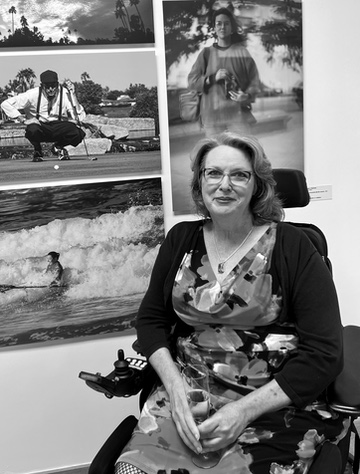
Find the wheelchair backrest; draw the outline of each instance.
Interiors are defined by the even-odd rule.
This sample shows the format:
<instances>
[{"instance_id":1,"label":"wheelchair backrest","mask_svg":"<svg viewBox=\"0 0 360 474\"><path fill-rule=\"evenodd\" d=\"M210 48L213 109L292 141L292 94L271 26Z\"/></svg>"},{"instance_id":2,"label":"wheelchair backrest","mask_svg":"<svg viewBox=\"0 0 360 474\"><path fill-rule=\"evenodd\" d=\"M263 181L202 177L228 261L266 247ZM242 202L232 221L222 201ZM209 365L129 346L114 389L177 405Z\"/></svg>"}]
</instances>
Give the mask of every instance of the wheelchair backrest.
<instances>
[{"instance_id":1,"label":"wheelchair backrest","mask_svg":"<svg viewBox=\"0 0 360 474\"><path fill-rule=\"evenodd\" d=\"M310 197L305 177L302 171L294 169L277 168L273 170L274 177L276 182L276 191L283 204L283 208L305 207L310 201ZM299 228L305 233L322 257L322 258L331 272L332 270L331 263L328 257L328 248L325 236L321 230L313 224L289 222L290 224Z\"/></svg>"}]
</instances>

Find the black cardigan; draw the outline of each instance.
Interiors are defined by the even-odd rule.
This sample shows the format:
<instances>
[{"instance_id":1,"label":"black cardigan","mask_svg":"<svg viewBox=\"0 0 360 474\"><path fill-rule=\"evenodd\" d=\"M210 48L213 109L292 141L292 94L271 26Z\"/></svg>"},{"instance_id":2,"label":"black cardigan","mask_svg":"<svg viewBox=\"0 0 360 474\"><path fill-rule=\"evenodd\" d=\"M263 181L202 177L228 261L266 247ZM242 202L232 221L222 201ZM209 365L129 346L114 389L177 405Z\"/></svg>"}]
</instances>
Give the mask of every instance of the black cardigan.
<instances>
[{"instance_id":1,"label":"black cardigan","mask_svg":"<svg viewBox=\"0 0 360 474\"><path fill-rule=\"evenodd\" d=\"M273 278L273 293L277 293L280 285L283 299L283 305L280 315L280 322L291 321L296 327L299 337L298 353L287 362L282 370L275 375L276 380L295 405L301 407L315 400L337 376L343 366L342 345L342 329L336 292L331 275L319 254L303 231L286 223L278 223L276 240L269 272ZM177 271L185 253L190 250L189 246L195 233L203 222L199 221L177 223L169 232L161 247L153 269L149 287L139 308L136 325L139 344L143 353L147 358L159 348L166 347L172 350L173 331L176 337L190 334L192 329L180 320L174 311L172 304L172 288Z\"/></svg>"}]
</instances>

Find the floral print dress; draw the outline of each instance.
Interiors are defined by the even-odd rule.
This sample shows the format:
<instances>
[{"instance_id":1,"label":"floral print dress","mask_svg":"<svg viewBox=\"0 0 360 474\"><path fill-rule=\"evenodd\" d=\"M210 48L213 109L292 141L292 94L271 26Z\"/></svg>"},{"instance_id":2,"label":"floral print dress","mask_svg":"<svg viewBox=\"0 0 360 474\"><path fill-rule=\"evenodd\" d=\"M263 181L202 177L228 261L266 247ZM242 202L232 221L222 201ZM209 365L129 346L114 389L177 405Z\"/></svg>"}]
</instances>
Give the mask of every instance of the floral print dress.
<instances>
[{"instance_id":1,"label":"floral print dress","mask_svg":"<svg viewBox=\"0 0 360 474\"><path fill-rule=\"evenodd\" d=\"M214 411L225 404L238 399L268 382L283 366L291 355L297 351L298 339L294 325L279 325L278 320L282 299L280 294L272 295L272 276L268 273L276 237L276 224L272 224L266 232L224 279L221 283L217 280L210 264L206 249L202 226L193 241L190 252L185 255L176 276L173 289L173 307L180 318L195 329L188 338L178 338L177 351L179 368L197 362L203 362L209 367L211 386L211 400ZM206 470L209 474L286 474L307 474L318 447L327 439L336 443L344 436L348 427L348 421L331 412L323 401L317 401L301 410L292 406L261 416L242 433L236 442L223 451L219 465ZM202 473L203 469L196 467L191 460L191 452L181 440L171 419L170 402L163 386L156 389L145 404L136 429L120 460L135 465L149 474L155 474L162 469L168 472L181 468L192 474Z\"/></svg>"}]
</instances>

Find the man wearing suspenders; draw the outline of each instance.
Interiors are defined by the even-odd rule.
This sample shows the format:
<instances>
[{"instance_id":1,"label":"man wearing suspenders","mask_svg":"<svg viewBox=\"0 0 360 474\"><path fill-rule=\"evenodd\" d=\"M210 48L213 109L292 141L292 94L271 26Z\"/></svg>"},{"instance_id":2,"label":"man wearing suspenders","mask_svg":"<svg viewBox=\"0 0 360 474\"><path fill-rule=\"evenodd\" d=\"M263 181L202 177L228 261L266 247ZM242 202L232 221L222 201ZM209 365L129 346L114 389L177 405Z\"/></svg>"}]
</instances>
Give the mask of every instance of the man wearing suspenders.
<instances>
[{"instance_id":1,"label":"man wearing suspenders","mask_svg":"<svg viewBox=\"0 0 360 474\"><path fill-rule=\"evenodd\" d=\"M10 118L26 124L25 136L34 147L33 162L39 162L43 161L41 142L53 142L52 152L57 155L60 160L70 159L67 151L64 147L68 145L76 146L83 140L85 133L76 123L80 123L86 116L85 111L76 98L74 85L70 81L66 81L64 85L59 85L57 72L47 70L40 75L40 86L5 100L1 105L3 112Z\"/></svg>"}]
</instances>

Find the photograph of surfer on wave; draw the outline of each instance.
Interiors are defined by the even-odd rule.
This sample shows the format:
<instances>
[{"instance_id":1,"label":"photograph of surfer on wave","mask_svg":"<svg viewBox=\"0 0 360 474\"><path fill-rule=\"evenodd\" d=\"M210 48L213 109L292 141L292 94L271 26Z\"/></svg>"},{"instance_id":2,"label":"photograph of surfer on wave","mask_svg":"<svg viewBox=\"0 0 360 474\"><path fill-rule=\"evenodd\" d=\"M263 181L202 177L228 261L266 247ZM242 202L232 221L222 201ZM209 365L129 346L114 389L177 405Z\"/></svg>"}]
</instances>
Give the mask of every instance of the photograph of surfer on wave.
<instances>
[{"instance_id":1,"label":"photograph of surfer on wave","mask_svg":"<svg viewBox=\"0 0 360 474\"><path fill-rule=\"evenodd\" d=\"M0 191L0 346L6 346L64 340L82 337L103 337L122 332L135 333L134 324L138 307L147 288L152 267L160 244L164 237L164 226L160 178L154 178L62 186L48 186Z\"/></svg>"}]
</instances>

